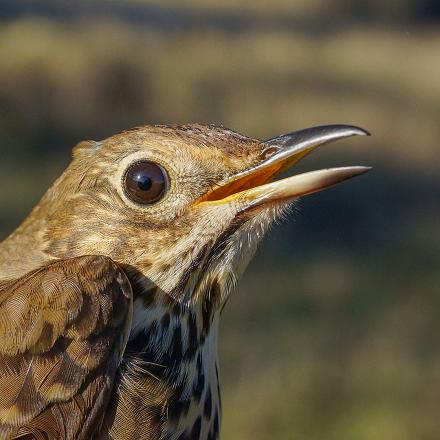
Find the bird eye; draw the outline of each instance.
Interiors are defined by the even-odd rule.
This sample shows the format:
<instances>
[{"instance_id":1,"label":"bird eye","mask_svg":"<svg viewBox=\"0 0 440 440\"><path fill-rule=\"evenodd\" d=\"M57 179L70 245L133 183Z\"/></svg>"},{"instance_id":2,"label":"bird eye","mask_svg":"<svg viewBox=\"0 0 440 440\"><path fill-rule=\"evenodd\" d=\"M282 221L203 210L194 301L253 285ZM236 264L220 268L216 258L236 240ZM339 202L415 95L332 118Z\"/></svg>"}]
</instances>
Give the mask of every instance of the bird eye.
<instances>
[{"instance_id":1,"label":"bird eye","mask_svg":"<svg viewBox=\"0 0 440 440\"><path fill-rule=\"evenodd\" d=\"M140 161L131 165L126 171L123 182L126 195L133 201L137 203L146 205L155 203L162 198L169 186L169 180L168 175L163 167L153 162L147 161Z\"/></svg>"}]
</instances>

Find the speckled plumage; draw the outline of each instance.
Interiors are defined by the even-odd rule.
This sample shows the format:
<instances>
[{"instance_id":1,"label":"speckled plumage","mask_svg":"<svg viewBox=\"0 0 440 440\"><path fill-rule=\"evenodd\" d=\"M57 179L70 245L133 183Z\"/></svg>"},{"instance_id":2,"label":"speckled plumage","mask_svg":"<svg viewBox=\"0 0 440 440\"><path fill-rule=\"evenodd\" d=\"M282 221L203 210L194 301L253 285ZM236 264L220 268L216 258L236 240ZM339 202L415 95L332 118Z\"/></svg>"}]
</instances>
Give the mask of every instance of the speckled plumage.
<instances>
[{"instance_id":1,"label":"speckled plumage","mask_svg":"<svg viewBox=\"0 0 440 440\"><path fill-rule=\"evenodd\" d=\"M72 163L17 230L0 245L0 438L141 440L146 439L217 439L219 434L221 406L217 351L218 326L221 309L269 226L288 208L299 193L275 192L270 186L266 195L251 196L246 190L265 183L286 165L286 159L252 175L238 178L244 170L252 170L282 150L219 127L193 124L185 126L146 126L127 131L100 142L82 142L74 148ZM169 190L158 203L142 207L129 199L123 189L123 177L128 165L140 160L156 162L168 170L170 181ZM306 190L312 192L349 177L345 168L343 177L329 178L330 173ZM309 152L304 149L288 158L290 164Z\"/></svg>"}]
</instances>

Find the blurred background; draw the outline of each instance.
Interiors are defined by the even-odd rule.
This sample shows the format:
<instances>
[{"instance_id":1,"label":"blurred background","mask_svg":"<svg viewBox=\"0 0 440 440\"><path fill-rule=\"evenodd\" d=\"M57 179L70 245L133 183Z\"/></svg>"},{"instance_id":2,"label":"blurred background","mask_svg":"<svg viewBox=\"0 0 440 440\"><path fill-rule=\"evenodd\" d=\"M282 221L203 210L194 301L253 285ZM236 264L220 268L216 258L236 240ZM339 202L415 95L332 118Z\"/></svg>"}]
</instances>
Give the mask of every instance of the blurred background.
<instances>
[{"instance_id":1,"label":"blurred background","mask_svg":"<svg viewBox=\"0 0 440 440\"><path fill-rule=\"evenodd\" d=\"M82 139L101 139L126 128L147 123L204 122L222 124L250 136L263 139L306 126L331 123L350 123L369 129L374 137L346 140L320 150L301 164L301 170L327 166L355 164L374 165L374 172L333 189L302 200L295 218L272 230L224 313L220 348L224 393L223 439L386 440L439 439L440 363L440 150L440 3L435 0L289 0L208 0L42 1L0 0L0 240L12 231L69 162L71 147Z\"/></svg>"}]
</instances>

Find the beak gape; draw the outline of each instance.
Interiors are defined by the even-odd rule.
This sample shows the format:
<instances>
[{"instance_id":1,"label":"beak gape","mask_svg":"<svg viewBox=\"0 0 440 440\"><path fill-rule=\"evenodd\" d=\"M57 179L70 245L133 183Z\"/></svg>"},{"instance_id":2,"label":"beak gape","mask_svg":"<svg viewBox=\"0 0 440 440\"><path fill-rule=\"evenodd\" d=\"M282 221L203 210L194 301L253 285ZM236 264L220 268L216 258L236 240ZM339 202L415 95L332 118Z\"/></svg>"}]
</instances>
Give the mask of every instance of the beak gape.
<instances>
[{"instance_id":1,"label":"beak gape","mask_svg":"<svg viewBox=\"0 0 440 440\"><path fill-rule=\"evenodd\" d=\"M357 127L346 125L331 125L314 127L282 135L264 142L267 146L265 159L257 165L233 176L206 194L198 203L229 203L233 201L239 201L245 209L267 202L293 199L328 188L350 178L363 174L371 169L371 167L355 166L326 169L304 173L276 181L272 181L274 177L291 167L304 157L320 146L339 139L359 135L364 136L370 134L366 131Z\"/></svg>"}]
</instances>

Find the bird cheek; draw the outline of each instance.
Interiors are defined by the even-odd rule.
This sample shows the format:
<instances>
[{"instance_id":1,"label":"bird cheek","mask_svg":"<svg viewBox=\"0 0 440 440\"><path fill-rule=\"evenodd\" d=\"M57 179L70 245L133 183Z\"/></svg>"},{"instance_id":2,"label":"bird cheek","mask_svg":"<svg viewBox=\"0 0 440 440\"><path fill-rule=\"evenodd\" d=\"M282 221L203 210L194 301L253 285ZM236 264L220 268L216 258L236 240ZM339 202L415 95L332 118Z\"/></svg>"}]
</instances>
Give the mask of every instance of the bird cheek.
<instances>
[{"instance_id":1,"label":"bird cheek","mask_svg":"<svg viewBox=\"0 0 440 440\"><path fill-rule=\"evenodd\" d=\"M239 211L238 207L231 204L226 204L222 205L218 205L204 206L199 212L204 219L202 229L206 234L209 230L215 240L219 235L224 234L224 231L229 229L231 225L235 221L237 214Z\"/></svg>"}]
</instances>

